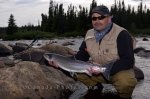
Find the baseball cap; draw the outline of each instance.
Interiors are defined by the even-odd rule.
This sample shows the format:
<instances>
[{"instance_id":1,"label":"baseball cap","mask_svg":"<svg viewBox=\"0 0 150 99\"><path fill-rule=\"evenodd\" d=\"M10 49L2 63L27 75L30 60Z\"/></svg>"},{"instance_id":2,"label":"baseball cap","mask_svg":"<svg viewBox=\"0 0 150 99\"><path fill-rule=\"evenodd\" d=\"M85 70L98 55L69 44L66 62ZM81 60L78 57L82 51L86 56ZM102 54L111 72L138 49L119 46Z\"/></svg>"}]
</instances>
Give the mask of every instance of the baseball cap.
<instances>
[{"instance_id":1,"label":"baseball cap","mask_svg":"<svg viewBox=\"0 0 150 99\"><path fill-rule=\"evenodd\" d=\"M101 15L111 15L111 14L109 10L106 6L102 5L101 6L97 6L92 10L92 14L95 13L97 13Z\"/></svg>"}]
</instances>

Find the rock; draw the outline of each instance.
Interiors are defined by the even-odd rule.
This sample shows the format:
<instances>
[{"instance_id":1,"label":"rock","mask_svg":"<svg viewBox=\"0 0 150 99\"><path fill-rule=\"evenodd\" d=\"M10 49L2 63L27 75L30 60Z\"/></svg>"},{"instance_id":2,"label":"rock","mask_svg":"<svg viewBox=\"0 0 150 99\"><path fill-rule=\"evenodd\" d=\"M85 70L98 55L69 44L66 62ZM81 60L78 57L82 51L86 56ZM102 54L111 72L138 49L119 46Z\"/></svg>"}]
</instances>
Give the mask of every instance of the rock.
<instances>
[{"instance_id":1,"label":"rock","mask_svg":"<svg viewBox=\"0 0 150 99\"><path fill-rule=\"evenodd\" d=\"M30 61L37 62L41 64L45 64L45 60L43 56L43 54L48 52L48 51L40 49L32 48L29 49L24 51L16 54L14 56L15 59L22 59L24 61Z\"/></svg>"},{"instance_id":2,"label":"rock","mask_svg":"<svg viewBox=\"0 0 150 99\"><path fill-rule=\"evenodd\" d=\"M138 52L146 50L142 47L137 47L139 48L134 49L134 53L138 53Z\"/></svg>"},{"instance_id":3,"label":"rock","mask_svg":"<svg viewBox=\"0 0 150 99\"><path fill-rule=\"evenodd\" d=\"M24 51L26 48L27 50L27 47L14 45L15 46L12 46L14 53L16 53Z\"/></svg>"},{"instance_id":4,"label":"rock","mask_svg":"<svg viewBox=\"0 0 150 99\"><path fill-rule=\"evenodd\" d=\"M14 53L18 53L23 51L27 49L28 47L29 49L29 45L24 43L16 43L16 44L12 46Z\"/></svg>"},{"instance_id":5,"label":"rock","mask_svg":"<svg viewBox=\"0 0 150 99\"><path fill-rule=\"evenodd\" d=\"M30 61L37 62L41 64L45 64L45 59L43 58L43 54L45 53L49 53L47 52L51 53L55 53L67 56L70 56L74 54L75 52L72 50L66 47L60 46L61 45L48 44L50 45L46 45L38 49L36 48L31 48L20 53L15 54L14 57L17 59L22 59L24 61Z\"/></svg>"},{"instance_id":6,"label":"rock","mask_svg":"<svg viewBox=\"0 0 150 99\"><path fill-rule=\"evenodd\" d=\"M28 47L29 45L25 43L21 43L18 42L14 44L18 46L23 46Z\"/></svg>"},{"instance_id":7,"label":"rock","mask_svg":"<svg viewBox=\"0 0 150 99\"><path fill-rule=\"evenodd\" d=\"M59 45L53 44L48 44L46 45L45 45L39 48L40 49L45 50L51 53L55 53L67 56L71 56L77 53L71 49L70 48Z\"/></svg>"},{"instance_id":8,"label":"rock","mask_svg":"<svg viewBox=\"0 0 150 99\"><path fill-rule=\"evenodd\" d=\"M24 61L30 61L37 62L41 64L47 64L47 63L44 58L43 55L45 53L55 53L60 54L66 56L70 56L76 53L72 50L66 47L60 46L61 45L48 44L50 45L46 45L38 49L36 48L31 48L22 52L15 54L14 57L16 59L22 59Z\"/></svg>"},{"instance_id":9,"label":"rock","mask_svg":"<svg viewBox=\"0 0 150 99\"><path fill-rule=\"evenodd\" d=\"M1 99L67 99L62 96L65 96L64 93L67 90L71 90L71 87L67 87L70 85L72 87L75 82L75 81L67 76L62 72L58 70L51 67L43 66L45 65L39 65L38 63L23 61L13 66L15 67L0 69L0 95ZM67 94L66 95L67 97Z\"/></svg>"},{"instance_id":10,"label":"rock","mask_svg":"<svg viewBox=\"0 0 150 99\"><path fill-rule=\"evenodd\" d=\"M14 60L12 60L6 57L0 57L0 68L9 67L11 67L15 65L15 64Z\"/></svg>"},{"instance_id":11,"label":"rock","mask_svg":"<svg viewBox=\"0 0 150 99\"><path fill-rule=\"evenodd\" d=\"M138 52L137 55L137 56L146 58L150 58L150 50L142 50Z\"/></svg>"},{"instance_id":12,"label":"rock","mask_svg":"<svg viewBox=\"0 0 150 99\"><path fill-rule=\"evenodd\" d=\"M43 44L37 44L37 46L41 46Z\"/></svg>"},{"instance_id":13,"label":"rock","mask_svg":"<svg viewBox=\"0 0 150 99\"><path fill-rule=\"evenodd\" d=\"M115 93L111 92L108 92L104 94L99 92L98 90L94 90L96 91L89 92L85 95L85 99L120 99L119 95Z\"/></svg>"},{"instance_id":14,"label":"rock","mask_svg":"<svg viewBox=\"0 0 150 99\"><path fill-rule=\"evenodd\" d=\"M143 41L149 41L148 38L143 38Z\"/></svg>"},{"instance_id":15,"label":"rock","mask_svg":"<svg viewBox=\"0 0 150 99\"><path fill-rule=\"evenodd\" d=\"M73 39L71 42L75 42Z\"/></svg>"},{"instance_id":16,"label":"rock","mask_svg":"<svg viewBox=\"0 0 150 99\"><path fill-rule=\"evenodd\" d=\"M134 66L133 70L134 69L135 76L138 81L139 81L144 79L144 75L143 71L139 68L135 66Z\"/></svg>"},{"instance_id":17,"label":"rock","mask_svg":"<svg viewBox=\"0 0 150 99\"><path fill-rule=\"evenodd\" d=\"M50 40L49 43L50 44L56 43L58 42L54 40Z\"/></svg>"},{"instance_id":18,"label":"rock","mask_svg":"<svg viewBox=\"0 0 150 99\"><path fill-rule=\"evenodd\" d=\"M70 42L66 42L62 43L63 46L74 45L74 43Z\"/></svg>"},{"instance_id":19,"label":"rock","mask_svg":"<svg viewBox=\"0 0 150 99\"><path fill-rule=\"evenodd\" d=\"M136 52L137 56L141 57L150 58L150 50L147 50L142 47L139 47L135 49L134 52L135 54Z\"/></svg>"},{"instance_id":20,"label":"rock","mask_svg":"<svg viewBox=\"0 0 150 99\"><path fill-rule=\"evenodd\" d=\"M0 68L4 68L5 66L4 62L2 61L4 60L0 60Z\"/></svg>"},{"instance_id":21,"label":"rock","mask_svg":"<svg viewBox=\"0 0 150 99\"><path fill-rule=\"evenodd\" d=\"M11 55L13 51L11 47L5 44L1 44L0 42L0 56L4 56Z\"/></svg>"}]
</instances>

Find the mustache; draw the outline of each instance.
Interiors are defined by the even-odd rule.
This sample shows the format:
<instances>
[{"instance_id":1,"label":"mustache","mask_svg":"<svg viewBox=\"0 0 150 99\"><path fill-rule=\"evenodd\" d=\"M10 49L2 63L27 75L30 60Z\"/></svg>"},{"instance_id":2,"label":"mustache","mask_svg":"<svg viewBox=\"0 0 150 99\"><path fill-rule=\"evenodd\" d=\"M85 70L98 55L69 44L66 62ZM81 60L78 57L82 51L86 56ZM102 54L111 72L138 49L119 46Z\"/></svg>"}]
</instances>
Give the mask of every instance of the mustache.
<instances>
[{"instance_id":1,"label":"mustache","mask_svg":"<svg viewBox=\"0 0 150 99\"><path fill-rule=\"evenodd\" d=\"M92 25L97 25L95 26L100 25L101 27L102 23L96 22Z\"/></svg>"}]
</instances>

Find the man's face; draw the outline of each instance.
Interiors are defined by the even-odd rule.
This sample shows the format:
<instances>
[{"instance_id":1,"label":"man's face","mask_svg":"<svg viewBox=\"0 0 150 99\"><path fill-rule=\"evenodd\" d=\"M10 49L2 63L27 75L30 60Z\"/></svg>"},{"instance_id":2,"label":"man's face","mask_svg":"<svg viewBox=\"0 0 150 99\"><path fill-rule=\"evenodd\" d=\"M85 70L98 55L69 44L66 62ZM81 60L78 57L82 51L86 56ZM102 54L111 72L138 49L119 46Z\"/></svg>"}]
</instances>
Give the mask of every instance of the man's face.
<instances>
[{"instance_id":1,"label":"man's face","mask_svg":"<svg viewBox=\"0 0 150 99\"><path fill-rule=\"evenodd\" d=\"M92 23L93 27L95 30L102 31L104 28L105 30L105 28L111 21L111 20L110 16L103 16L97 13L93 13L92 16Z\"/></svg>"}]
</instances>

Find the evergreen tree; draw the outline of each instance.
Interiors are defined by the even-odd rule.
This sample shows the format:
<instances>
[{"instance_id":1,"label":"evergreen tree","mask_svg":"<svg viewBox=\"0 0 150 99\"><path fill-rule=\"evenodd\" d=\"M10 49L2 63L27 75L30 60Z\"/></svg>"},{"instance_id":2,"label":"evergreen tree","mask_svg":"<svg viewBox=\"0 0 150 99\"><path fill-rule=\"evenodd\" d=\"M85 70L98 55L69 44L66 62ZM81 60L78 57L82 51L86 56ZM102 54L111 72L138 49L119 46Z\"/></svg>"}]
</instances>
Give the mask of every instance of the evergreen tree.
<instances>
[{"instance_id":1,"label":"evergreen tree","mask_svg":"<svg viewBox=\"0 0 150 99\"><path fill-rule=\"evenodd\" d=\"M92 0L92 4L91 2L90 7L89 16L91 16L92 9L96 7L97 6L97 2L94 0Z\"/></svg>"},{"instance_id":2,"label":"evergreen tree","mask_svg":"<svg viewBox=\"0 0 150 99\"><path fill-rule=\"evenodd\" d=\"M7 34L9 34L9 35L14 33L17 32L17 26L15 22L15 20L13 14L11 14L9 19L8 22Z\"/></svg>"},{"instance_id":3,"label":"evergreen tree","mask_svg":"<svg viewBox=\"0 0 150 99\"><path fill-rule=\"evenodd\" d=\"M49 13L47 14L49 14L48 18L48 22L49 32L53 32L53 28L54 20L53 22L54 18L54 8L55 6L53 0L50 0Z\"/></svg>"},{"instance_id":4,"label":"evergreen tree","mask_svg":"<svg viewBox=\"0 0 150 99\"><path fill-rule=\"evenodd\" d=\"M57 3L54 8L54 14L53 23L52 30L55 32L57 32L58 22L58 13L59 11L58 10L59 8Z\"/></svg>"},{"instance_id":5,"label":"evergreen tree","mask_svg":"<svg viewBox=\"0 0 150 99\"><path fill-rule=\"evenodd\" d=\"M91 12L93 8L97 6L97 4L96 0L92 0L91 4L90 5L90 9L88 10L84 7L80 5L79 8L79 10L77 10L78 8L72 5L69 5L66 13L65 13L63 8L63 4L57 5L59 4L54 4L53 0L50 0L50 3L48 15L46 15L42 14L42 18L41 27L42 31L53 32L57 32L57 34L62 34L65 32L78 32L78 34L82 32L82 33L86 31L90 28L92 28L91 21ZM142 0L138 7L138 9L136 12L134 9L131 5L125 6L124 0L122 1L120 1L114 0L114 4L115 5L111 6L111 12L113 16L113 22L121 26L122 26L130 31L137 31L137 29L146 29L146 31L149 30L150 24L150 11L149 8L148 10L146 6L147 5L143 6Z\"/></svg>"},{"instance_id":6,"label":"evergreen tree","mask_svg":"<svg viewBox=\"0 0 150 99\"><path fill-rule=\"evenodd\" d=\"M77 18L75 8L76 7L72 6L72 4L68 6L68 8L66 16L66 26L67 24L66 28L68 32L75 31L77 26Z\"/></svg>"},{"instance_id":7,"label":"evergreen tree","mask_svg":"<svg viewBox=\"0 0 150 99\"><path fill-rule=\"evenodd\" d=\"M88 26L86 27L91 28L92 27L91 20L91 15L92 9L96 7L97 6L97 2L94 0L92 0L92 4L91 2L90 7L88 18L87 21L88 25L87 23Z\"/></svg>"},{"instance_id":8,"label":"evergreen tree","mask_svg":"<svg viewBox=\"0 0 150 99\"><path fill-rule=\"evenodd\" d=\"M48 20L48 16L44 14L41 14L42 19L41 26L41 30L47 32L49 32L49 27Z\"/></svg>"},{"instance_id":9,"label":"evergreen tree","mask_svg":"<svg viewBox=\"0 0 150 99\"><path fill-rule=\"evenodd\" d=\"M87 30L88 22L88 14L87 9L86 9L80 5L80 7L79 5L80 11L78 13L78 22L77 27L78 25L77 31L84 32L85 30L86 28ZM91 19L90 18L90 20L91 20Z\"/></svg>"},{"instance_id":10,"label":"evergreen tree","mask_svg":"<svg viewBox=\"0 0 150 99\"><path fill-rule=\"evenodd\" d=\"M143 15L143 2L141 1L140 5L138 7L137 20L137 27L140 28L144 28L143 25L143 18L144 20Z\"/></svg>"},{"instance_id":11,"label":"evergreen tree","mask_svg":"<svg viewBox=\"0 0 150 99\"><path fill-rule=\"evenodd\" d=\"M59 5L58 16L58 22L57 33L59 34L63 34L64 32L65 19L64 14L63 4L61 4Z\"/></svg>"}]
</instances>

